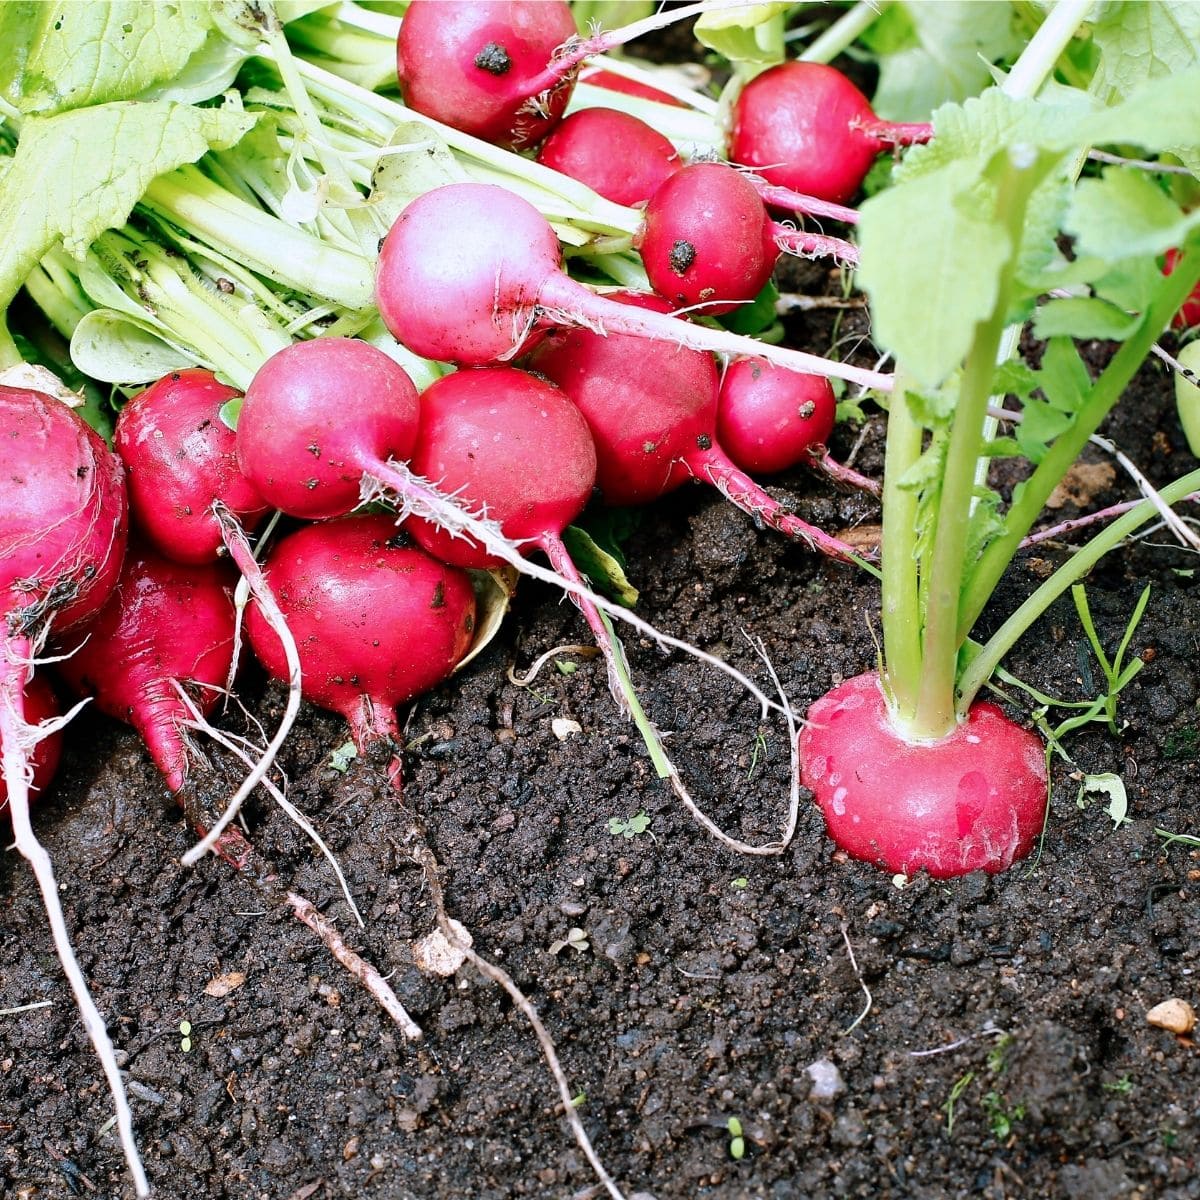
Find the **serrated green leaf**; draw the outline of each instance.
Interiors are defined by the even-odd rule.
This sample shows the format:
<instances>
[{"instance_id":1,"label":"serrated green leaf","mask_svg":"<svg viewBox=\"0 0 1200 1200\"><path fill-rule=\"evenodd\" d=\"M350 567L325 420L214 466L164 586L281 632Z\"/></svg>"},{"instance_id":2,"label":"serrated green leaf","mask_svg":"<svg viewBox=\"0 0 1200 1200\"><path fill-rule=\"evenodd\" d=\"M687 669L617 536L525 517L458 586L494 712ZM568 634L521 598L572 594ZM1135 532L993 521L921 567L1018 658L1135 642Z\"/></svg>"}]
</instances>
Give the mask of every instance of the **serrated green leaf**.
<instances>
[{"instance_id":1,"label":"serrated green leaf","mask_svg":"<svg viewBox=\"0 0 1200 1200\"><path fill-rule=\"evenodd\" d=\"M1191 230L1200 226L1200 210L1186 213L1156 185L1139 173L1115 167L1105 171L1102 177L1082 180L1077 187L1064 227L1075 238L1079 253L1111 261L1138 256L1153 257L1182 242ZM1193 100L1200 109L1199 90Z\"/></svg>"},{"instance_id":2,"label":"serrated green leaf","mask_svg":"<svg viewBox=\"0 0 1200 1200\"><path fill-rule=\"evenodd\" d=\"M1039 308L1034 321L1034 333L1040 338L1065 336L1079 339L1124 340L1140 325L1140 317L1129 313L1095 296L1052 300Z\"/></svg>"},{"instance_id":3,"label":"serrated green leaf","mask_svg":"<svg viewBox=\"0 0 1200 1200\"><path fill-rule=\"evenodd\" d=\"M1091 28L1092 39L1099 51L1099 61L1092 86L1096 94L1106 98L1125 98L1150 79L1172 74L1200 64L1200 6L1192 0L1110 0L1098 6Z\"/></svg>"},{"instance_id":4,"label":"serrated green leaf","mask_svg":"<svg viewBox=\"0 0 1200 1200\"><path fill-rule=\"evenodd\" d=\"M879 56L879 81L871 104L882 118L899 121L926 120L933 109L948 101L961 101L982 91L990 81L990 65L1009 56L1019 45L1013 29L1013 10L1008 3L981 4L972 0L913 0L889 5L863 38Z\"/></svg>"},{"instance_id":5,"label":"serrated green leaf","mask_svg":"<svg viewBox=\"0 0 1200 1200\"><path fill-rule=\"evenodd\" d=\"M1064 412L1041 400L1029 399L1023 409L1023 420L1017 427L1014 435L1021 452L1035 464L1039 463L1044 456L1049 443L1069 427L1074 419L1072 414Z\"/></svg>"},{"instance_id":6,"label":"serrated green leaf","mask_svg":"<svg viewBox=\"0 0 1200 1200\"><path fill-rule=\"evenodd\" d=\"M1045 398L1053 407L1062 412L1074 413L1089 394L1092 384L1088 370L1070 338L1053 338L1048 343L1043 353L1041 367L1037 374L1037 380Z\"/></svg>"},{"instance_id":7,"label":"serrated green leaf","mask_svg":"<svg viewBox=\"0 0 1200 1200\"><path fill-rule=\"evenodd\" d=\"M0 94L22 113L47 115L89 105L130 98L177 75L205 41L211 22L207 5L193 0L175 0L171 4L129 0L58 4L10 0L0 6Z\"/></svg>"},{"instance_id":8,"label":"serrated green leaf","mask_svg":"<svg viewBox=\"0 0 1200 1200\"><path fill-rule=\"evenodd\" d=\"M119 102L51 116L27 118L11 167L0 181L0 308L5 307L36 263L61 239L67 252L79 257L103 230L123 224L153 177L201 157L211 147L225 148L233 144L254 124L254 116L218 109L200 109L168 102Z\"/></svg>"},{"instance_id":9,"label":"serrated green leaf","mask_svg":"<svg viewBox=\"0 0 1200 1200\"><path fill-rule=\"evenodd\" d=\"M1026 364L1018 359L1009 359L998 366L994 380L993 390L996 394L1011 395L1023 399L1029 396L1038 386L1037 374Z\"/></svg>"},{"instance_id":10,"label":"serrated green leaf","mask_svg":"<svg viewBox=\"0 0 1200 1200\"><path fill-rule=\"evenodd\" d=\"M996 218L993 193L981 178L976 163L955 162L879 194L862 205L859 226L861 253L859 282L870 298L877 342L892 353L922 389L936 388L962 361L970 345L976 324L990 315L997 301L999 275L1012 250L1005 226Z\"/></svg>"}]
</instances>

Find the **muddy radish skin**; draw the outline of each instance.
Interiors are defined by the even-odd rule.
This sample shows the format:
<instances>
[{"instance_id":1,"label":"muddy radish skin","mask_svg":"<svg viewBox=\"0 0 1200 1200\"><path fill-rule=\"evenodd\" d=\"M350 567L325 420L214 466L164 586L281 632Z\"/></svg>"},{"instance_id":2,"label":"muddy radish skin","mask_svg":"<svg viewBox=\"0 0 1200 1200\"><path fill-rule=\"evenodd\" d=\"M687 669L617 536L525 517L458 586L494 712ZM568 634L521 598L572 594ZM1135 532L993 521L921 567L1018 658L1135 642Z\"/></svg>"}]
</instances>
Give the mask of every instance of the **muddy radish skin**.
<instances>
[{"instance_id":1,"label":"muddy radish skin","mask_svg":"<svg viewBox=\"0 0 1200 1200\"><path fill-rule=\"evenodd\" d=\"M444 681L472 643L476 604L470 578L463 570L438 562L412 543L388 515L350 516L306 526L280 541L267 557L266 572L300 653L303 695L311 702L346 716L359 751L378 741L401 742L395 707ZM256 656L275 677L286 681L288 673L282 645L254 603L247 611L247 632ZM399 767L395 762L391 774L396 781Z\"/></svg>"},{"instance_id":2,"label":"muddy radish skin","mask_svg":"<svg viewBox=\"0 0 1200 1200\"><path fill-rule=\"evenodd\" d=\"M924 871L936 878L950 878L981 869L994 874L1030 852L1043 827L1047 792L1045 753L1041 740L1006 717L998 707L984 701L973 704L966 720L941 741L912 743L899 734L891 719L878 675L872 672L847 679L810 707L800 741L802 783L813 792L834 842L851 856L908 876Z\"/></svg>"},{"instance_id":3,"label":"muddy radish skin","mask_svg":"<svg viewBox=\"0 0 1200 1200\"><path fill-rule=\"evenodd\" d=\"M235 450L235 432L220 419L220 407L240 394L234 388L220 383L210 371L194 368L171 373L132 399L120 412L114 434L114 446L127 468L131 514L138 529L162 553L181 563L213 562L223 545L220 526L212 511L213 500L220 499L248 530L253 530L271 510L238 467Z\"/></svg>"},{"instance_id":4,"label":"muddy radish skin","mask_svg":"<svg viewBox=\"0 0 1200 1200\"><path fill-rule=\"evenodd\" d=\"M61 730L39 740L30 755L30 764L33 772L29 787L31 801L39 796L48 788L56 773L61 754L63 735ZM60 709L52 688L41 675L33 675L25 690L25 718L31 725L60 716ZM8 824L8 789L0 775L0 829Z\"/></svg>"}]
</instances>

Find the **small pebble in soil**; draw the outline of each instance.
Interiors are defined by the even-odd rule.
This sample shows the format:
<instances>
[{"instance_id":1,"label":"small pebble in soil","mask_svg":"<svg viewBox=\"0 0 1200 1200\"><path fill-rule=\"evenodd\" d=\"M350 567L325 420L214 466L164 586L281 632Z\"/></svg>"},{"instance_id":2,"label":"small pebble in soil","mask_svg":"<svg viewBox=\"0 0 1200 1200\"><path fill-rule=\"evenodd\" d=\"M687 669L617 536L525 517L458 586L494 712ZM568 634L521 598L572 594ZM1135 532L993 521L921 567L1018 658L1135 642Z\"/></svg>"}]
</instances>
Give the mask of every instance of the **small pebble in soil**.
<instances>
[{"instance_id":1,"label":"small pebble in soil","mask_svg":"<svg viewBox=\"0 0 1200 1200\"><path fill-rule=\"evenodd\" d=\"M1181 998L1171 998L1152 1007L1147 1013L1146 1018L1149 1023L1179 1035L1186 1035L1194 1029L1196 1024L1196 1014L1191 1004Z\"/></svg>"},{"instance_id":2,"label":"small pebble in soil","mask_svg":"<svg viewBox=\"0 0 1200 1200\"><path fill-rule=\"evenodd\" d=\"M845 1090L845 1084L836 1065L827 1059L821 1058L804 1068L812 1081L810 1100L828 1100L834 1098Z\"/></svg>"}]
</instances>

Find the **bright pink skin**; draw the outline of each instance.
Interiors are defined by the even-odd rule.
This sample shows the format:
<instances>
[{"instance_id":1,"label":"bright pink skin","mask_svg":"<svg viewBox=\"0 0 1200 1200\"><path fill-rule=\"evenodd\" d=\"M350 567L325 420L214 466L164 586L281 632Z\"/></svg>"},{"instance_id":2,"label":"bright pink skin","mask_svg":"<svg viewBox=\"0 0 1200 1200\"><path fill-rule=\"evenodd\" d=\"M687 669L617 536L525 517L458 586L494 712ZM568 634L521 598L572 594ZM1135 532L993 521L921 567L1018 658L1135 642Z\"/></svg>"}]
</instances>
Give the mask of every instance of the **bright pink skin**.
<instances>
[{"instance_id":1,"label":"bright pink skin","mask_svg":"<svg viewBox=\"0 0 1200 1200\"><path fill-rule=\"evenodd\" d=\"M527 366L554 381L583 413L594 439L597 459L597 482L606 505L632 506L650 503L693 477L687 458L712 446L716 435L716 408L720 374L712 354L646 342L627 335L601 336L586 329L554 330L525 361ZM656 296L615 293L608 298L659 312L671 311L669 303Z\"/></svg>"},{"instance_id":2,"label":"bright pink skin","mask_svg":"<svg viewBox=\"0 0 1200 1200\"><path fill-rule=\"evenodd\" d=\"M247 530L253 530L271 510L237 465L234 431L219 418L222 405L239 395L236 389L218 382L210 371L194 368L172 373L133 398L118 415L113 444L127 469L131 513L138 529L160 553L185 564L214 561L222 546L220 527L210 508L215 500L221 499Z\"/></svg>"},{"instance_id":3,"label":"bright pink skin","mask_svg":"<svg viewBox=\"0 0 1200 1200\"><path fill-rule=\"evenodd\" d=\"M135 727L173 793L182 788L190 761L180 729L191 715L176 689L175 682L201 685L188 689L201 713L211 712L229 678L235 642L235 608L232 597L237 578L225 563L182 564L165 558L150 548L132 547L115 590L105 607L65 645L67 656L56 666L59 674L77 694L94 696L97 709Z\"/></svg>"},{"instance_id":4,"label":"bright pink skin","mask_svg":"<svg viewBox=\"0 0 1200 1200\"><path fill-rule=\"evenodd\" d=\"M304 527L280 541L267 556L266 573L298 648L306 699L346 716L360 752L372 742L385 739L400 743L395 707L444 681L470 646L474 630L475 600L470 577L462 570L436 561L410 541L387 514L345 517ZM247 609L246 629L255 654L272 675L285 681L289 675L283 648L255 603Z\"/></svg>"},{"instance_id":5,"label":"bright pink skin","mask_svg":"<svg viewBox=\"0 0 1200 1200\"><path fill-rule=\"evenodd\" d=\"M972 706L966 720L941 742L912 744L893 727L877 673L868 673L846 680L811 706L800 739L801 776L822 809L831 838L849 854L893 872L948 878L979 870L998 873L1031 850L1043 828L1047 791L1044 747L1037 737L1008 719L996 705L980 701Z\"/></svg>"},{"instance_id":6,"label":"bright pink skin","mask_svg":"<svg viewBox=\"0 0 1200 1200\"><path fill-rule=\"evenodd\" d=\"M48 788L56 773L61 755L63 736L60 730L40 740L29 755L29 762L33 772L30 788L31 800ZM25 688L25 720L32 725L61 715L60 708L52 689L42 676L34 675ZM0 824L8 821L8 790L4 779L0 775Z\"/></svg>"},{"instance_id":7,"label":"bright pink skin","mask_svg":"<svg viewBox=\"0 0 1200 1200\"><path fill-rule=\"evenodd\" d=\"M879 121L865 96L836 69L820 64L794 61L772 67L749 82L735 101L729 145L729 160L752 168L771 183L836 203L845 203L858 189L876 157L886 147L927 140L932 130L926 125L905 125Z\"/></svg>"},{"instance_id":8,"label":"bright pink skin","mask_svg":"<svg viewBox=\"0 0 1200 1200\"><path fill-rule=\"evenodd\" d=\"M1178 329L1189 329L1200 325L1200 284L1197 284L1177 311L1172 320L1172 325ZM1163 268L1163 275L1170 275L1181 257L1178 249L1172 248L1167 251Z\"/></svg>"},{"instance_id":9,"label":"bright pink skin","mask_svg":"<svg viewBox=\"0 0 1200 1200\"><path fill-rule=\"evenodd\" d=\"M637 245L649 279L656 292L679 307L702 305L705 316L730 312L741 302L753 300L769 279L779 256L773 223L754 186L726 163L693 163L675 172L649 199Z\"/></svg>"},{"instance_id":10,"label":"bright pink skin","mask_svg":"<svg viewBox=\"0 0 1200 1200\"><path fill-rule=\"evenodd\" d=\"M127 500L123 466L97 434L64 403L36 391L0 386L0 441L6 482L0 506L0 611L8 619L9 633L32 632L49 623L59 632L91 616L104 604L120 572L126 542Z\"/></svg>"},{"instance_id":11,"label":"bright pink skin","mask_svg":"<svg viewBox=\"0 0 1200 1200\"><path fill-rule=\"evenodd\" d=\"M370 460L408 460L415 443L418 420L417 391L405 371L382 351L365 342L338 338L320 338L291 345L271 356L250 382L239 418L236 439L238 461L242 471L266 502L295 517L316 519L345 514L358 503L362 473Z\"/></svg>"},{"instance_id":12,"label":"bright pink skin","mask_svg":"<svg viewBox=\"0 0 1200 1200\"><path fill-rule=\"evenodd\" d=\"M592 436L581 412L556 385L514 368L498 367L459 371L437 380L421 396L420 432L410 469L476 509L482 506L508 539L544 548L546 537L557 539L588 503L595 483L597 458ZM462 567L482 568L500 565L502 560L486 554L471 542L415 517L405 524L416 540L435 557Z\"/></svg>"},{"instance_id":13,"label":"bright pink skin","mask_svg":"<svg viewBox=\"0 0 1200 1200\"><path fill-rule=\"evenodd\" d=\"M825 444L835 424L836 401L828 379L779 369L760 359L745 358L729 363L721 382L717 416L717 438L731 459L746 472L766 474L778 473L802 462L811 450Z\"/></svg>"},{"instance_id":14,"label":"bright pink skin","mask_svg":"<svg viewBox=\"0 0 1200 1200\"><path fill-rule=\"evenodd\" d=\"M651 100L675 107L685 107L682 103L669 94L651 86L600 68L586 67L580 73L579 82L624 94Z\"/></svg>"},{"instance_id":15,"label":"bright pink skin","mask_svg":"<svg viewBox=\"0 0 1200 1200\"><path fill-rule=\"evenodd\" d=\"M507 148L518 149L536 144L559 121L573 91L575 69L570 69L546 92L545 72L557 48L577 34L569 6L559 0L413 0L404 12L397 47L398 81L407 106L446 125Z\"/></svg>"},{"instance_id":16,"label":"bright pink skin","mask_svg":"<svg viewBox=\"0 0 1200 1200\"><path fill-rule=\"evenodd\" d=\"M611 109L588 107L565 118L543 143L537 157L540 163L583 183L600 195L618 204L633 206L646 202L682 165L677 151L670 141L637 117Z\"/></svg>"}]
</instances>

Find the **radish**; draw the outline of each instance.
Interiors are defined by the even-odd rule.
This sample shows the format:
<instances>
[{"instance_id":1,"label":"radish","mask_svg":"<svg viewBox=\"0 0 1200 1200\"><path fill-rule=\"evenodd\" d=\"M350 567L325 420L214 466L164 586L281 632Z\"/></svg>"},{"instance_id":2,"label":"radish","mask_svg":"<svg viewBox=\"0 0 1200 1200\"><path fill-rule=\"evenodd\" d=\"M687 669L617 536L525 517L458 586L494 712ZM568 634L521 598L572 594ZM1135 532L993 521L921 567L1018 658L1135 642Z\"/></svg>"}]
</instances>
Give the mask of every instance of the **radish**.
<instances>
[{"instance_id":1,"label":"radish","mask_svg":"<svg viewBox=\"0 0 1200 1200\"><path fill-rule=\"evenodd\" d=\"M405 371L388 355L365 342L324 337L286 347L265 362L249 384L237 428L237 455L242 472L267 501L290 515L310 519L343 515L356 505L363 471L375 460L407 460L415 443L418 425L418 393ZM370 457L364 457L363 447L370 447Z\"/></svg>"},{"instance_id":2,"label":"radish","mask_svg":"<svg viewBox=\"0 0 1200 1200\"><path fill-rule=\"evenodd\" d=\"M138 731L173 794L183 788L191 758L180 729L190 715L177 690L177 684L194 684L194 703L203 714L212 710L231 672L235 641L234 574L218 563L184 564L169 559L148 548L134 546L129 551L117 587L103 609L90 622L62 644L67 653L56 669L77 694L94 696L97 708L108 715L129 723Z\"/></svg>"},{"instance_id":3,"label":"radish","mask_svg":"<svg viewBox=\"0 0 1200 1200\"><path fill-rule=\"evenodd\" d=\"M533 146L557 124L570 99L580 64L587 58L607 52L639 36L704 11L707 5L697 4L656 14L614 31L579 39L571 9L563 0L409 0L397 40L397 73L406 106L453 128L513 150Z\"/></svg>"},{"instance_id":4,"label":"radish","mask_svg":"<svg viewBox=\"0 0 1200 1200\"><path fill-rule=\"evenodd\" d=\"M898 124L877 119L863 93L835 68L812 62L791 61L767 69L745 86L734 104L728 149L730 160L752 168L771 183L842 204L857 191L876 157L886 148L928 141L933 131L928 124Z\"/></svg>"},{"instance_id":5,"label":"radish","mask_svg":"<svg viewBox=\"0 0 1200 1200\"><path fill-rule=\"evenodd\" d=\"M638 118L612 109L588 108L574 113L564 119L541 145L537 157L539 163L586 184L601 196L615 203L630 206L646 202L682 164L678 153L670 141Z\"/></svg>"},{"instance_id":6,"label":"radish","mask_svg":"<svg viewBox=\"0 0 1200 1200\"><path fill-rule=\"evenodd\" d=\"M61 754L62 742L62 730L56 730L37 741L29 757L32 774L29 782L30 800L37 794L44 793L56 773ZM41 722L54 720L60 716L60 711L54 692L43 676L34 674L25 688L25 720L34 728ZM5 781L0 777L0 821L7 821L8 795Z\"/></svg>"},{"instance_id":7,"label":"radish","mask_svg":"<svg viewBox=\"0 0 1200 1200\"><path fill-rule=\"evenodd\" d=\"M1186 330L1200 325L1200 284L1198 284L1179 307L1172 319L1172 325L1177 329ZM1162 273L1169 276L1175 269L1181 257L1178 249L1172 248L1166 252Z\"/></svg>"},{"instance_id":8,"label":"radish","mask_svg":"<svg viewBox=\"0 0 1200 1200\"><path fill-rule=\"evenodd\" d=\"M553 331L527 359L527 366L557 383L580 409L592 432L597 451L597 482L606 504L637 505L648 503L692 478L714 485L739 507L776 529L840 560L858 559L852 548L787 512L729 459L717 439L719 376L715 359L707 352L656 345L647 347L625 334L601 335L582 329ZM663 312L669 305L658 297L619 293L612 298L641 309Z\"/></svg>"},{"instance_id":9,"label":"radish","mask_svg":"<svg viewBox=\"0 0 1200 1200\"><path fill-rule=\"evenodd\" d=\"M121 1144L139 1197L150 1192L133 1136L132 1118L111 1040L72 950L51 861L33 833L29 812L32 746L47 732L30 725L24 703L34 655L51 628L60 632L97 612L116 583L125 549L127 504L122 466L102 441L66 404L34 390L0 386L0 437L4 446L4 483L0 493L0 595L5 627L0 669L0 751L15 847L31 864L41 892L57 953L112 1093Z\"/></svg>"},{"instance_id":10,"label":"radish","mask_svg":"<svg viewBox=\"0 0 1200 1200\"><path fill-rule=\"evenodd\" d=\"M401 744L395 707L443 682L469 648L474 630L475 598L469 575L458 568L438 562L414 545L387 514L346 517L306 526L284 538L270 551L265 569L299 649L305 698L320 706L341 713L349 723L355 744L362 753L375 743ZM247 612L247 630L254 652L273 676L287 680L289 671L280 641L254 602ZM399 762L393 758L388 775L398 786Z\"/></svg>"},{"instance_id":11,"label":"radish","mask_svg":"<svg viewBox=\"0 0 1200 1200\"><path fill-rule=\"evenodd\" d=\"M842 378L886 391L891 377L795 351L777 348L723 330L698 327L664 313L621 305L600 297L562 273L558 241L549 225L531 204L506 189L487 184L459 183L436 188L415 199L401 212L382 245L376 276L376 303L391 334L420 356L474 367L512 358L531 329L549 326L584 326L718 352L758 354L792 369Z\"/></svg>"},{"instance_id":12,"label":"radish","mask_svg":"<svg viewBox=\"0 0 1200 1200\"><path fill-rule=\"evenodd\" d=\"M181 563L199 563L214 560L223 544L221 527L211 508L214 500L221 499L247 529L254 529L270 510L237 466L234 431L220 417L221 406L240 395L235 388L219 383L211 372L194 367L172 373L131 399L118 416L113 443L128 472L131 513L142 534L162 553Z\"/></svg>"},{"instance_id":13,"label":"radish","mask_svg":"<svg viewBox=\"0 0 1200 1200\"><path fill-rule=\"evenodd\" d=\"M659 187L647 204L643 228L635 241L651 284L657 292L679 306L700 306L706 316L724 313L757 296L773 272L781 250L802 255L830 254L847 263L857 263L857 249L849 242L789 229L772 220L753 183L726 163L696 163L679 169Z\"/></svg>"},{"instance_id":14,"label":"radish","mask_svg":"<svg viewBox=\"0 0 1200 1200\"><path fill-rule=\"evenodd\" d=\"M980 870L998 872L1029 852L1042 830L1047 796L1046 752L1038 737L1010 720L996 705L981 701L972 705L964 721L943 737L932 742L912 742L894 725L878 674L873 672L847 679L811 706L800 739L803 783L813 791L832 837L847 853L896 873L913 874L922 870L940 879Z\"/></svg>"}]
</instances>

